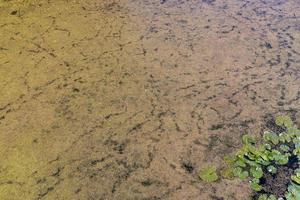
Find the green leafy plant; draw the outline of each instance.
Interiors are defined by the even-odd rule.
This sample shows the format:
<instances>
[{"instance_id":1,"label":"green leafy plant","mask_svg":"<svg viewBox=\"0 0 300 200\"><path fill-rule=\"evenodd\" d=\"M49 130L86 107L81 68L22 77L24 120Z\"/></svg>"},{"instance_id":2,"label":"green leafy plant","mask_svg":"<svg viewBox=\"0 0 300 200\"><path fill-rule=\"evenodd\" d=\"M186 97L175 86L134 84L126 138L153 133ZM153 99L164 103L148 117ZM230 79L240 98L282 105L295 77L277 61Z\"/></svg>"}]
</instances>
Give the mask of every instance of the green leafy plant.
<instances>
[{"instance_id":1,"label":"green leafy plant","mask_svg":"<svg viewBox=\"0 0 300 200\"><path fill-rule=\"evenodd\" d=\"M269 196L265 194L263 194L259 196L258 199L259 200L277 200L276 196L272 195L269 195Z\"/></svg>"},{"instance_id":2,"label":"green leafy plant","mask_svg":"<svg viewBox=\"0 0 300 200\"><path fill-rule=\"evenodd\" d=\"M248 179L251 187L254 191L253 199L258 200L275 200L279 199L284 200L300 200L300 170L299 166L300 160L300 130L296 127L288 116L278 116L275 121L276 125L280 127L283 131L279 133L271 131L265 131L262 138L258 140L250 135L247 134L242 136L243 145L235 154L225 156L224 160L228 166L219 172L225 178L232 178L237 177L241 179ZM212 181L217 179L216 176L215 167L202 171L200 176L204 181L203 177ZM278 189L278 185L282 180L283 184L281 189ZM291 173L287 177L286 173ZM276 193L276 189L281 192ZM276 179L273 177L280 177ZM270 184L267 187L266 184Z\"/></svg>"},{"instance_id":3,"label":"green leafy plant","mask_svg":"<svg viewBox=\"0 0 300 200\"><path fill-rule=\"evenodd\" d=\"M217 180L218 180L218 176L216 172L216 168L213 166L209 166L211 167L207 167L201 170L200 169L199 176L203 181L208 182L213 182Z\"/></svg>"}]
</instances>

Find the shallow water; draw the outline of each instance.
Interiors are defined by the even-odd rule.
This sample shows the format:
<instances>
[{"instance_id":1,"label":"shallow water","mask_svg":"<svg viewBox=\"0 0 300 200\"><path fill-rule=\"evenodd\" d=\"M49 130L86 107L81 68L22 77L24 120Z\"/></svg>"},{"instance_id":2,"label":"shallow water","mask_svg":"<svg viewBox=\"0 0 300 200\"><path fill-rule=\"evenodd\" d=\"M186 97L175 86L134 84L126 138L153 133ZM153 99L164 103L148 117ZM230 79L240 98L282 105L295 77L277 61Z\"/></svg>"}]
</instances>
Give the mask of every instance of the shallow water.
<instances>
[{"instance_id":1,"label":"shallow water","mask_svg":"<svg viewBox=\"0 0 300 200\"><path fill-rule=\"evenodd\" d=\"M246 1L198 0L185 1L179 0L94 0L20 1L15 0L7 2L0 1L0 193L0 200L64 200L135 199L242 200L247 199L250 193L247 183L236 180L222 180L212 184L206 184L200 181L197 175L198 169L212 164L221 167L222 157L236 149L240 144L240 136L246 132L259 135L265 126L265 122L273 116L284 112L299 120L300 99L300 70L300 2L289 0Z\"/></svg>"}]
</instances>

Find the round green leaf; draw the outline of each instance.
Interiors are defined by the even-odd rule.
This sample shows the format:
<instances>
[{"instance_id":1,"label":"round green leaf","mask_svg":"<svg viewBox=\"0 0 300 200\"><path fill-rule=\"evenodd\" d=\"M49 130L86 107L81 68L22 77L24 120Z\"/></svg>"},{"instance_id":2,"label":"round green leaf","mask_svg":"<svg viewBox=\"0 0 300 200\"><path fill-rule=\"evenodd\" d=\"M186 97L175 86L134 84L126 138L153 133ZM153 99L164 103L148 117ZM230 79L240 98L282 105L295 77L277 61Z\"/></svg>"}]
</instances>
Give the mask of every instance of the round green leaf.
<instances>
[{"instance_id":1,"label":"round green leaf","mask_svg":"<svg viewBox=\"0 0 300 200\"><path fill-rule=\"evenodd\" d=\"M216 172L216 168L212 166L208 167L207 167L201 170L200 169L199 176L203 181L208 182L213 182L217 180L218 180L218 176Z\"/></svg>"}]
</instances>

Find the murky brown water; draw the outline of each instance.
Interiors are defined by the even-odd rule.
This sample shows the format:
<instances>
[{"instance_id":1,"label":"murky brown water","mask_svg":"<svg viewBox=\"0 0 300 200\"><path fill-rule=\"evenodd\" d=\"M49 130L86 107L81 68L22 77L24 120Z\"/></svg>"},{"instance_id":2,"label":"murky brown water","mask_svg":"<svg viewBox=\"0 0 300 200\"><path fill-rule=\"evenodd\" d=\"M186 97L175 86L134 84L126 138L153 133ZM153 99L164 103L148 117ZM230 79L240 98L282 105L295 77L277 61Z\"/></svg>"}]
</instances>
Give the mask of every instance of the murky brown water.
<instances>
[{"instance_id":1,"label":"murky brown water","mask_svg":"<svg viewBox=\"0 0 300 200\"><path fill-rule=\"evenodd\" d=\"M240 136L246 132L260 134L267 119L280 113L287 113L300 120L300 69L300 2L291 0L255 0L250 1L200 0L74 0L8 1L0 0L0 196L0 200L69 200L132 199L241 200L248 199L249 191L245 182L224 180L211 184L202 183L197 176L198 169L211 164L221 167L221 160L224 155L235 150L240 145Z\"/></svg>"}]
</instances>

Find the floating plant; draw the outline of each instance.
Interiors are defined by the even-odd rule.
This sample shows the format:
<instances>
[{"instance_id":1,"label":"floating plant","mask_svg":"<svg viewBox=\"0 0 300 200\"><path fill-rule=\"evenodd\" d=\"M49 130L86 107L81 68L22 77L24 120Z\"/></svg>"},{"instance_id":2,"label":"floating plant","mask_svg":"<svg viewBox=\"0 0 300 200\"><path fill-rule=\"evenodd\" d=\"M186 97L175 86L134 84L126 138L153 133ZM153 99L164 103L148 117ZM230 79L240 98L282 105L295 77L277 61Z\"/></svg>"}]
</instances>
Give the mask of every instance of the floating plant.
<instances>
[{"instance_id":1,"label":"floating plant","mask_svg":"<svg viewBox=\"0 0 300 200\"><path fill-rule=\"evenodd\" d=\"M199 176L202 180L203 180L207 182L213 182L217 180L218 180L218 176L216 170L217 169L213 166L209 166L211 167L207 167L201 170L200 169Z\"/></svg>"},{"instance_id":2,"label":"floating plant","mask_svg":"<svg viewBox=\"0 0 300 200\"><path fill-rule=\"evenodd\" d=\"M276 125L282 127L282 132L279 133L270 131L265 131L263 137L259 140L247 134L242 137L243 145L234 155L227 155L224 159L228 166L220 171L221 175L225 178L232 178L236 177L249 180L250 186L254 191L253 194L252 199L257 200L300 200L300 170L299 166L300 160L300 130L296 127L288 116L278 116L275 121ZM201 172L209 171L209 174L213 174L214 167L209 170L207 169ZM201 179L207 181L200 175ZM213 179L209 179L210 182Z\"/></svg>"}]
</instances>

